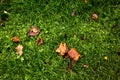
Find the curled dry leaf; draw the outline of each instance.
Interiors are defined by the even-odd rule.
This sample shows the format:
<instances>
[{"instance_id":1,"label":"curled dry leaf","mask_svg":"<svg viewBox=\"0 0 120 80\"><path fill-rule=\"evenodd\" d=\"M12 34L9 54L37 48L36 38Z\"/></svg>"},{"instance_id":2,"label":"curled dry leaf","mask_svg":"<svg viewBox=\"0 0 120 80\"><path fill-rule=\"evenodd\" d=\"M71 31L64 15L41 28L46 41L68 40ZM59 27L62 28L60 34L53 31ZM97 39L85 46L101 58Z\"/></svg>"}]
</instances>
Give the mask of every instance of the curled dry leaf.
<instances>
[{"instance_id":1,"label":"curled dry leaf","mask_svg":"<svg viewBox=\"0 0 120 80\"><path fill-rule=\"evenodd\" d=\"M22 49L23 51L23 46L19 44L15 49L16 49L18 55L21 56L23 53Z\"/></svg>"},{"instance_id":2,"label":"curled dry leaf","mask_svg":"<svg viewBox=\"0 0 120 80\"><path fill-rule=\"evenodd\" d=\"M98 15L94 13L93 15L92 13L92 18L93 20L97 20L98 19Z\"/></svg>"},{"instance_id":3,"label":"curled dry leaf","mask_svg":"<svg viewBox=\"0 0 120 80\"><path fill-rule=\"evenodd\" d=\"M36 27L32 26L29 31L28 34L28 36L37 36L39 34L40 30L38 27Z\"/></svg>"},{"instance_id":4,"label":"curled dry leaf","mask_svg":"<svg viewBox=\"0 0 120 80\"><path fill-rule=\"evenodd\" d=\"M59 48L56 49L56 52L60 54L62 56L63 56L68 52L68 48L66 43L60 43Z\"/></svg>"},{"instance_id":5,"label":"curled dry leaf","mask_svg":"<svg viewBox=\"0 0 120 80\"><path fill-rule=\"evenodd\" d=\"M79 57L81 57L81 56L77 51L75 48L73 48L69 51L68 52L69 57L73 59L73 61L76 61L74 62L78 61Z\"/></svg>"},{"instance_id":6,"label":"curled dry leaf","mask_svg":"<svg viewBox=\"0 0 120 80\"><path fill-rule=\"evenodd\" d=\"M40 37L37 41L37 45L41 45L43 43L43 39L41 38Z\"/></svg>"},{"instance_id":7,"label":"curled dry leaf","mask_svg":"<svg viewBox=\"0 0 120 80\"><path fill-rule=\"evenodd\" d=\"M20 42L20 37L18 36L16 36L12 38L13 42Z\"/></svg>"}]
</instances>

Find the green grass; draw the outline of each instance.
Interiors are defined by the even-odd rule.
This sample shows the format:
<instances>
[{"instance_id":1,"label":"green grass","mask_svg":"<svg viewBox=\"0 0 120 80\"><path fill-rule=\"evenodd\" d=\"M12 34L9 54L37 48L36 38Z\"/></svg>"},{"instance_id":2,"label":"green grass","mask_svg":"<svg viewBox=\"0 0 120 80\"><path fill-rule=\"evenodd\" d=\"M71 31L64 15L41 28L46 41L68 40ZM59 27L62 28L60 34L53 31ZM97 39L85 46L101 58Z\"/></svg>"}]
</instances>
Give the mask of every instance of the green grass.
<instances>
[{"instance_id":1,"label":"green grass","mask_svg":"<svg viewBox=\"0 0 120 80\"><path fill-rule=\"evenodd\" d=\"M53 0L28 0L4 0L0 4L0 19L4 15L3 11L5 10L9 13L6 14L9 16L7 21L5 21L5 27L0 27L0 80L120 80L120 56L117 54L120 54L119 49L120 51L120 14L119 16L120 10L119 0L114 1L110 0L111 1L92 0L88 0L88 3L85 3L84 0L61 0L57 1ZM78 51L83 57L73 64L71 72L67 70L70 59L64 59L55 52L61 42L66 42L69 47L69 49L75 47ZM32 25L38 26L41 30L40 34L35 37L28 37L27 34L31 26ZM22 44L24 47L22 56L18 57L16 53L15 48L18 44ZM11 38L15 36L20 36L21 42L19 43L14 43ZM99 17L97 21L92 20L90 16L94 13L97 13ZM42 38L44 42L41 46L37 46L36 41L38 38ZM75 16L71 16L72 10L75 10L76 14ZM89 66L88 68L84 68L84 64L88 64ZM104 56L108 56L108 60L104 60ZM82 40L83 36L86 39Z\"/></svg>"}]
</instances>

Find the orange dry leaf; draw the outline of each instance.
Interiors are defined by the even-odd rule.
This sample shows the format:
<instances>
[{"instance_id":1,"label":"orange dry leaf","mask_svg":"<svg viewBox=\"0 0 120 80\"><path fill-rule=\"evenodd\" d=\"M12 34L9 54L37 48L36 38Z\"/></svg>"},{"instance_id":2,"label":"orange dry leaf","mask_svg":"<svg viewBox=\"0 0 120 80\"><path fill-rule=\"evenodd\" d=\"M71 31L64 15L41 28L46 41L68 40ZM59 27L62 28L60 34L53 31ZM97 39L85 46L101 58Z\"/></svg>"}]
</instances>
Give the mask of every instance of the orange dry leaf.
<instances>
[{"instance_id":1,"label":"orange dry leaf","mask_svg":"<svg viewBox=\"0 0 120 80\"><path fill-rule=\"evenodd\" d=\"M66 43L60 43L59 48L56 49L56 52L60 54L62 56L64 56L66 52L67 53L68 52L68 48Z\"/></svg>"},{"instance_id":2,"label":"orange dry leaf","mask_svg":"<svg viewBox=\"0 0 120 80\"><path fill-rule=\"evenodd\" d=\"M13 42L20 42L20 37L18 36L16 36L12 38Z\"/></svg>"},{"instance_id":3,"label":"orange dry leaf","mask_svg":"<svg viewBox=\"0 0 120 80\"><path fill-rule=\"evenodd\" d=\"M75 62L78 61L79 57L81 57L81 56L77 51L75 48L73 48L69 51L68 52L69 57L73 59Z\"/></svg>"},{"instance_id":4,"label":"orange dry leaf","mask_svg":"<svg viewBox=\"0 0 120 80\"><path fill-rule=\"evenodd\" d=\"M19 44L15 49L16 49L18 55L21 56L23 53L22 49L23 51L23 46Z\"/></svg>"}]
</instances>

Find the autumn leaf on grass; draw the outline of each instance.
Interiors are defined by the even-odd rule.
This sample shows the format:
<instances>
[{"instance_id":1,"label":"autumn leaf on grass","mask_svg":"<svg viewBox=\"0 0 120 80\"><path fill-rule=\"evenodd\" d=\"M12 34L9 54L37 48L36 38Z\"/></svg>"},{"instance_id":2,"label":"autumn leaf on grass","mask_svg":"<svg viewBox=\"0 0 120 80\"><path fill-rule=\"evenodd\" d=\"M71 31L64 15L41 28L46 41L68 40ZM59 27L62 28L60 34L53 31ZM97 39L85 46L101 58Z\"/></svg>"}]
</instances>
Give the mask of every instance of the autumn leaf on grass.
<instances>
[{"instance_id":1,"label":"autumn leaf on grass","mask_svg":"<svg viewBox=\"0 0 120 80\"><path fill-rule=\"evenodd\" d=\"M36 36L40 33L40 29L38 27L32 26L29 31L28 34L28 36Z\"/></svg>"},{"instance_id":2,"label":"autumn leaf on grass","mask_svg":"<svg viewBox=\"0 0 120 80\"><path fill-rule=\"evenodd\" d=\"M104 60L108 60L108 56L104 56Z\"/></svg>"},{"instance_id":3,"label":"autumn leaf on grass","mask_svg":"<svg viewBox=\"0 0 120 80\"><path fill-rule=\"evenodd\" d=\"M93 14L92 15L92 19L96 21L98 19L98 15L95 13Z\"/></svg>"},{"instance_id":4,"label":"autumn leaf on grass","mask_svg":"<svg viewBox=\"0 0 120 80\"><path fill-rule=\"evenodd\" d=\"M40 37L37 41L37 45L41 45L43 43L43 39L41 38Z\"/></svg>"},{"instance_id":5,"label":"autumn leaf on grass","mask_svg":"<svg viewBox=\"0 0 120 80\"><path fill-rule=\"evenodd\" d=\"M15 49L16 49L18 55L21 56L23 53L23 47L20 43Z\"/></svg>"},{"instance_id":6,"label":"autumn leaf on grass","mask_svg":"<svg viewBox=\"0 0 120 80\"><path fill-rule=\"evenodd\" d=\"M12 41L15 42L20 42L20 37L18 36L16 36L12 38Z\"/></svg>"},{"instance_id":7,"label":"autumn leaf on grass","mask_svg":"<svg viewBox=\"0 0 120 80\"><path fill-rule=\"evenodd\" d=\"M68 48L66 43L60 43L59 48L56 49L56 52L60 54L62 56L63 56L68 52Z\"/></svg>"},{"instance_id":8,"label":"autumn leaf on grass","mask_svg":"<svg viewBox=\"0 0 120 80\"><path fill-rule=\"evenodd\" d=\"M74 62L78 61L79 57L81 57L81 56L74 47L73 49L72 47L72 49L68 51L68 53L69 57L73 59L73 61L76 61Z\"/></svg>"}]
</instances>

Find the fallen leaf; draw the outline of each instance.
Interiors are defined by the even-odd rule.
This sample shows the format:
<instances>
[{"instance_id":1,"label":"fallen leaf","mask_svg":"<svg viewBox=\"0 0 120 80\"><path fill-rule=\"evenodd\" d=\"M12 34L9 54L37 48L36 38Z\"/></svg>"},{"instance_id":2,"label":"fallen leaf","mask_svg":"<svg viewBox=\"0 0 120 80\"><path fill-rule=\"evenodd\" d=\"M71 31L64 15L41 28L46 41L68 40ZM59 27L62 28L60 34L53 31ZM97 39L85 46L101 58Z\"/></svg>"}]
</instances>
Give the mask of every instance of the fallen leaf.
<instances>
[{"instance_id":1,"label":"fallen leaf","mask_svg":"<svg viewBox=\"0 0 120 80\"><path fill-rule=\"evenodd\" d=\"M56 52L60 54L62 56L63 56L68 52L68 48L66 43L60 43L59 48L56 49Z\"/></svg>"},{"instance_id":2,"label":"fallen leaf","mask_svg":"<svg viewBox=\"0 0 120 80\"><path fill-rule=\"evenodd\" d=\"M29 31L28 34L28 36L37 36L39 34L40 30L38 27L36 27L32 26Z\"/></svg>"},{"instance_id":3,"label":"fallen leaf","mask_svg":"<svg viewBox=\"0 0 120 80\"><path fill-rule=\"evenodd\" d=\"M107 60L108 60L108 56L104 56L104 59Z\"/></svg>"},{"instance_id":4,"label":"fallen leaf","mask_svg":"<svg viewBox=\"0 0 120 80\"><path fill-rule=\"evenodd\" d=\"M73 48L69 51L68 52L69 57L73 59L73 61L76 61L74 62L78 61L79 57L81 57L81 56L77 51L75 48Z\"/></svg>"},{"instance_id":5,"label":"fallen leaf","mask_svg":"<svg viewBox=\"0 0 120 80\"><path fill-rule=\"evenodd\" d=\"M41 45L43 43L43 39L41 38L40 37L37 41L37 45Z\"/></svg>"},{"instance_id":6,"label":"fallen leaf","mask_svg":"<svg viewBox=\"0 0 120 80\"><path fill-rule=\"evenodd\" d=\"M15 49L16 49L18 55L21 56L23 53L22 49L23 51L23 47L20 43Z\"/></svg>"},{"instance_id":7,"label":"fallen leaf","mask_svg":"<svg viewBox=\"0 0 120 80\"><path fill-rule=\"evenodd\" d=\"M87 68L90 66L88 64L84 64L84 67Z\"/></svg>"},{"instance_id":8,"label":"fallen leaf","mask_svg":"<svg viewBox=\"0 0 120 80\"><path fill-rule=\"evenodd\" d=\"M16 36L12 38L13 42L20 42L20 37L18 36Z\"/></svg>"},{"instance_id":9,"label":"fallen leaf","mask_svg":"<svg viewBox=\"0 0 120 80\"><path fill-rule=\"evenodd\" d=\"M93 15L92 13L92 18L93 20L97 20L98 19L98 15L94 13Z\"/></svg>"}]
</instances>

